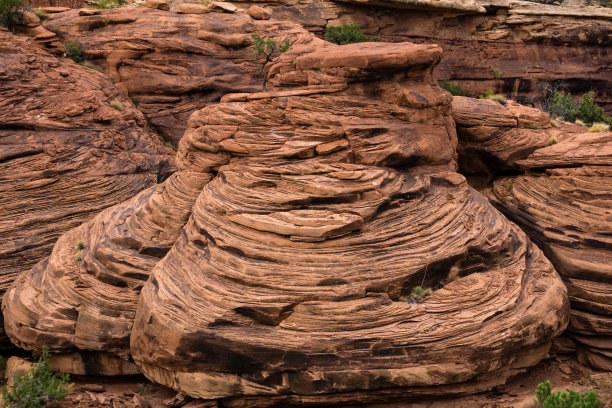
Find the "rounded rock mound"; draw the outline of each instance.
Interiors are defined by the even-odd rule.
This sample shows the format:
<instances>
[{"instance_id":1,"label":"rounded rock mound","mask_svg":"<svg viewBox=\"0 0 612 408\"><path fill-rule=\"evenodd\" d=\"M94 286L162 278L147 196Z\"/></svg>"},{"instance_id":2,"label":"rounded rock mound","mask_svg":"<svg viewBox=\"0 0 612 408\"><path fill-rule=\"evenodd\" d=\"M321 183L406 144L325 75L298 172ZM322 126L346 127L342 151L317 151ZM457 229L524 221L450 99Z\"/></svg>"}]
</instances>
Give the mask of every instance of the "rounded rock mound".
<instances>
[{"instance_id":1,"label":"rounded rock mound","mask_svg":"<svg viewBox=\"0 0 612 408\"><path fill-rule=\"evenodd\" d=\"M334 45L297 43L270 68L270 81L276 92L229 95L220 103L194 112L177 153L177 173L165 183L103 213L75 234L85 235L89 246L104 246L85 255L85 263L76 267L74 257L61 256L74 237L59 241L46 267L34 269L13 286L4 302L11 338L33 349L52 343L55 351L90 350L133 360L147 377L192 396L209 399L226 398L223 404L240 404L240 399L253 398L256 404L325 404L368 403L430 395L459 394L489 389L547 356L551 340L565 329L568 319L568 293L551 264L518 227L508 221L456 172L457 136L451 114L451 99L430 76L441 55L440 47L407 43ZM95 310L106 317L103 325L81 317L84 310ZM102 336L109 329L117 336Z\"/></svg>"}]
</instances>

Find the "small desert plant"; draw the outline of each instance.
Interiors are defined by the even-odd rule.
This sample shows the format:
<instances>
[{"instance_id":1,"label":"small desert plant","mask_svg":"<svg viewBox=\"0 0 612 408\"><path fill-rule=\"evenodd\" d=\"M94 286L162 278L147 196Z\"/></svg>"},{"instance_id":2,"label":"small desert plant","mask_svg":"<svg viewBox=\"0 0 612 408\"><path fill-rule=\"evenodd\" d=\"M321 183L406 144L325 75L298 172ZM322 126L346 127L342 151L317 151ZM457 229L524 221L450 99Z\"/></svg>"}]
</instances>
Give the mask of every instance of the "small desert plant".
<instances>
[{"instance_id":1,"label":"small desert plant","mask_svg":"<svg viewBox=\"0 0 612 408\"><path fill-rule=\"evenodd\" d=\"M547 146L550 146L558 143L558 139L554 136L552 136L549 141L548 140Z\"/></svg>"},{"instance_id":2,"label":"small desert plant","mask_svg":"<svg viewBox=\"0 0 612 408\"><path fill-rule=\"evenodd\" d=\"M590 391L587 393L580 393L573 390L563 391L552 392L550 381L546 381L538 385L536 392L537 399L541 407L546 408L597 408L601 407L602 403L597 397L596 393L594 391Z\"/></svg>"},{"instance_id":3,"label":"small desert plant","mask_svg":"<svg viewBox=\"0 0 612 408\"><path fill-rule=\"evenodd\" d=\"M456 96L466 96L466 93L461 87L457 86L453 86L451 85L449 80L440 80L438 82L441 87L449 92L453 95Z\"/></svg>"},{"instance_id":4,"label":"small desert plant","mask_svg":"<svg viewBox=\"0 0 612 408\"><path fill-rule=\"evenodd\" d=\"M112 100L111 102L110 100L110 105L115 108L115 109L119 111L123 111L124 109L124 105L118 100Z\"/></svg>"},{"instance_id":5,"label":"small desert plant","mask_svg":"<svg viewBox=\"0 0 612 408\"><path fill-rule=\"evenodd\" d=\"M82 257L82 253L80 250L76 252L75 257L75 261L78 262L82 262L83 258Z\"/></svg>"},{"instance_id":6,"label":"small desert plant","mask_svg":"<svg viewBox=\"0 0 612 408\"><path fill-rule=\"evenodd\" d=\"M120 7L124 4L125 4L126 0L95 0L93 4L94 7L98 9L111 9Z\"/></svg>"},{"instance_id":7,"label":"small desert plant","mask_svg":"<svg viewBox=\"0 0 612 408\"><path fill-rule=\"evenodd\" d=\"M585 93L580 100L575 99L569 92L566 94L557 90L550 98L549 102L545 106L546 110L554 117L561 117L565 120L579 124L591 126L596 122L602 122L608 124L612 124L612 118L604 112L602 108L597 105L594 101L594 92L589 92Z\"/></svg>"},{"instance_id":8,"label":"small desert plant","mask_svg":"<svg viewBox=\"0 0 612 408\"><path fill-rule=\"evenodd\" d=\"M53 402L65 399L70 391L71 387L68 374L64 374L58 377L53 374L52 368L48 361L49 357L48 351L48 347L44 346L39 361L31 370L27 375L14 377L14 385L10 391L3 389L2 396L5 408L40 408L50 406Z\"/></svg>"},{"instance_id":9,"label":"small desert plant","mask_svg":"<svg viewBox=\"0 0 612 408\"><path fill-rule=\"evenodd\" d=\"M75 249L78 251L83 250L85 247L85 243L82 239L78 238L75 244Z\"/></svg>"},{"instance_id":10,"label":"small desert plant","mask_svg":"<svg viewBox=\"0 0 612 408\"><path fill-rule=\"evenodd\" d=\"M600 122L594 122L592 126L590 127L589 132L593 133L600 132L606 132L610 130L610 125Z\"/></svg>"},{"instance_id":11,"label":"small desert plant","mask_svg":"<svg viewBox=\"0 0 612 408\"><path fill-rule=\"evenodd\" d=\"M430 288L424 288L420 286L417 286L412 289L410 296L410 301L420 302L422 299L433 294L433 290Z\"/></svg>"},{"instance_id":12,"label":"small desert plant","mask_svg":"<svg viewBox=\"0 0 612 408\"><path fill-rule=\"evenodd\" d=\"M504 186L508 192L511 192L513 189L513 182L509 180L504 184Z\"/></svg>"},{"instance_id":13,"label":"small desert plant","mask_svg":"<svg viewBox=\"0 0 612 408\"><path fill-rule=\"evenodd\" d=\"M289 50L291 47L289 40L286 40L281 43L277 43L275 39L269 38L265 39L253 33L252 37L254 42L254 58L257 58L263 55L265 57L259 72L263 79L263 92L267 92L267 75L263 72L267 64L275 59L279 55Z\"/></svg>"},{"instance_id":14,"label":"small desert plant","mask_svg":"<svg viewBox=\"0 0 612 408\"><path fill-rule=\"evenodd\" d=\"M66 50L65 55L70 58L74 61L78 63L80 63L84 61L83 52L84 50L75 42L69 42L64 45L65 49Z\"/></svg>"},{"instance_id":15,"label":"small desert plant","mask_svg":"<svg viewBox=\"0 0 612 408\"><path fill-rule=\"evenodd\" d=\"M338 26L327 26L325 37L327 41L340 45L363 42L379 42L380 38L376 36L372 37L368 37L361 32L361 27L359 23L354 22Z\"/></svg>"},{"instance_id":16,"label":"small desert plant","mask_svg":"<svg viewBox=\"0 0 612 408\"><path fill-rule=\"evenodd\" d=\"M9 30L14 33L15 26L23 22L23 0L0 0L0 26L4 26Z\"/></svg>"},{"instance_id":17,"label":"small desert plant","mask_svg":"<svg viewBox=\"0 0 612 408\"><path fill-rule=\"evenodd\" d=\"M488 99L493 100L502 104L504 106L507 100L505 96L500 94L495 94L493 90L489 89L483 94L479 96L479 99Z\"/></svg>"},{"instance_id":18,"label":"small desert plant","mask_svg":"<svg viewBox=\"0 0 612 408\"><path fill-rule=\"evenodd\" d=\"M34 13L41 21L49 18L49 13L40 8L33 10Z\"/></svg>"},{"instance_id":19,"label":"small desert plant","mask_svg":"<svg viewBox=\"0 0 612 408\"><path fill-rule=\"evenodd\" d=\"M494 78L496 79L500 79L503 73L503 72L499 67L495 67L491 66L492 71L493 69Z\"/></svg>"},{"instance_id":20,"label":"small desert plant","mask_svg":"<svg viewBox=\"0 0 612 408\"><path fill-rule=\"evenodd\" d=\"M177 147L170 142L168 141L167 140L164 144L165 146L170 148L176 151L177 151Z\"/></svg>"},{"instance_id":21,"label":"small desert plant","mask_svg":"<svg viewBox=\"0 0 612 408\"><path fill-rule=\"evenodd\" d=\"M89 61L85 61L87 60L80 62L80 65L84 66L88 68L93 69L100 72L103 72L101 68L95 64Z\"/></svg>"}]
</instances>

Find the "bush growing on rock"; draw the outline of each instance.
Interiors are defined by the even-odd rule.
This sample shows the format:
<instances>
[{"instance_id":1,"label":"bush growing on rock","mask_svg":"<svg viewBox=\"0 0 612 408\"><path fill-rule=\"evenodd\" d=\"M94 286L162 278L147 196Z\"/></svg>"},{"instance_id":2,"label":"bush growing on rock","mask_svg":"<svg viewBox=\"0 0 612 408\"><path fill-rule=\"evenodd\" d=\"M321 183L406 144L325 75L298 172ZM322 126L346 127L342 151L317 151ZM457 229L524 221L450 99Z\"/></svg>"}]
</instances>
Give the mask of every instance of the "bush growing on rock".
<instances>
[{"instance_id":1,"label":"bush growing on rock","mask_svg":"<svg viewBox=\"0 0 612 408\"><path fill-rule=\"evenodd\" d=\"M49 406L54 402L65 399L70 391L69 374L64 374L58 377L53 374L52 368L48 361L49 355L47 346L44 346L39 361L29 373L22 376L14 376L14 384L10 391L4 389L2 395L4 407L9 408L37 408Z\"/></svg>"},{"instance_id":2,"label":"bush growing on rock","mask_svg":"<svg viewBox=\"0 0 612 408\"><path fill-rule=\"evenodd\" d=\"M78 63L80 63L84 61L83 53L83 49L75 42L69 42L64 45L66 51L65 55L69 58Z\"/></svg>"},{"instance_id":3,"label":"bush growing on rock","mask_svg":"<svg viewBox=\"0 0 612 408\"><path fill-rule=\"evenodd\" d=\"M267 64L272 61L282 53L288 51L291 47L289 40L286 40L279 44L274 39L270 38L265 39L253 33L252 37L254 42L255 58L257 58L263 55L265 58L261 66L259 73L263 79L263 92L267 92L267 75L263 72Z\"/></svg>"},{"instance_id":4,"label":"bush growing on rock","mask_svg":"<svg viewBox=\"0 0 612 408\"><path fill-rule=\"evenodd\" d=\"M588 92L584 94L580 100L575 99L568 91L567 95L557 90L551 97L549 103L545 106L552 117L562 117L564 120L577 123L583 123L588 126L592 126L596 122L601 122L607 124L612 124L612 118L604 112L602 108L597 105L594 101L594 92Z\"/></svg>"},{"instance_id":5,"label":"bush growing on rock","mask_svg":"<svg viewBox=\"0 0 612 408\"><path fill-rule=\"evenodd\" d=\"M16 25L20 24L23 20L23 0L0 0L0 25L5 27L13 33Z\"/></svg>"},{"instance_id":6,"label":"bush growing on rock","mask_svg":"<svg viewBox=\"0 0 612 408\"><path fill-rule=\"evenodd\" d=\"M549 380L538 385L536 394L540 407L549 408L599 408L602 404L601 400L597 399L597 395L594 391L590 391L587 393L579 393L573 390L563 391L558 391L554 393L551 393L551 385Z\"/></svg>"},{"instance_id":7,"label":"bush growing on rock","mask_svg":"<svg viewBox=\"0 0 612 408\"><path fill-rule=\"evenodd\" d=\"M459 86L453 86L451 85L449 80L440 80L438 82L441 87L449 92L454 96L467 96L465 91Z\"/></svg>"},{"instance_id":8,"label":"bush growing on rock","mask_svg":"<svg viewBox=\"0 0 612 408\"><path fill-rule=\"evenodd\" d=\"M363 42L379 42L380 38L376 36L368 37L360 31L361 27L359 23L354 22L339 26L331 26L327 27L325 37L327 41L340 45Z\"/></svg>"}]
</instances>

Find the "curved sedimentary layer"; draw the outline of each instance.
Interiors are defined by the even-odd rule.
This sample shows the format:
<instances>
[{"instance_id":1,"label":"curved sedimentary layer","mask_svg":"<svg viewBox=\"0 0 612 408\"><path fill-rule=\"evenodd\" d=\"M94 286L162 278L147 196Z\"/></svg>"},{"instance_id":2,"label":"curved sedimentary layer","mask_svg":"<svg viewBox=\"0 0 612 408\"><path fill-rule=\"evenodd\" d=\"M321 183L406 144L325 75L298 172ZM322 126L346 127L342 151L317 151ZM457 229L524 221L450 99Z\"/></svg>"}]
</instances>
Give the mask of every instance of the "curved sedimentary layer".
<instances>
[{"instance_id":1,"label":"curved sedimentary layer","mask_svg":"<svg viewBox=\"0 0 612 408\"><path fill-rule=\"evenodd\" d=\"M562 331L567 317L566 291L549 263L516 226L511 225L455 173L405 177L392 170L359 165L306 163L240 164L225 166L199 197L187 227L167 257L161 261L143 290L132 336L132 355L147 377L193 396L204 398L295 393L309 395L400 387L424 387L466 382L495 372L500 382L515 372L511 367L526 349L534 348ZM410 302L411 290L418 286L440 288L422 302ZM547 354L544 347L530 356L537 360Z\"/></svg>"},{"instance_id":2,"label":"curved sedimentary layer","mask_svg":"<svg viewBox=\"0 0 612 408\"><path fill-rule=\"evenodd\" d=\"M26 271L50 253L54 243L60 235L87 220L99 211L123 201L154 184L169 173L171 156L164 154L158 138L147 129L142 114L121 96L119 92L103 74L81 66L68 59L60 59L44 51L34 42L0 30L0 297L20 272Z\"/></svg>"},{"instance_id":3,"label":"curved sedimentary layer","mask_svg":"<svg viewBox=\"0 0 612 408\"><path fill-rule=\"evenodd\" d=\"M231 92L256 92L261 90L261 78L259 72L261 60L253 57L252 34L274 39L279 43L285 40L319 43L323 42L295 23L275 20L258 21L243 13L230 14L219 12L211 12L207 14L182 14L143 7L99 11L97 15L80 15L78 9L51 16L45 23L46 28L57 34L65 42L74 41L84 49L84 57L104 70L127 95L137 101L139 108L165 139L177 143L183 135L189 116L196 110L208 104L216 102L224 95Z\"/></svg>"},{"instance_id":4,"label":"curved sedimentary layer","mask_svg":"<svg viewBox=\"0 0 612 408\"><path fill-rule=\"evenodd\" d=\"M612 370L612 273L612 255L609 249L612 245L612 196L612 132L576 134L552 146L537 150L527 158L517 163L523 168L541 171L513 177L506 177L496 180L490 193L492 200L502 211L523 228L542 249L562 276L568 289L572 308L568 331L578 344L577 351L581 361L603 370Z\"/></svg>"},{"instance_id":5,"label":"curved sedimentary layer","mask_svg":"<svg viewBox=\"0 0 612 408\"><path fill-rule=\"evenodd\" d=\"M188 216L192 204L202 187L210 178L209 174L180 171L161 184L151 187L129 200L103 211L90 221L66 233L57 241L50 257L42 261L26 273L20 275L6 293L3 308L6 332L13 343L24 349L39 349L46 344L55 353L73 353L72 357L55 356L60 368L75 374L105 374L112 375L131 374L138 371L132 364L121 360L129 360L129 338L139 293L151 270L172 245ZM102 352L98 356L91 351Z\"/></svg>"},{"instance_id":6,"label":"curved sedimentary layer","mask_svg":"<svg viewBox=\"0 0 612 408\"><path fill-rule=\"evenodd\" d=\"M132 357L148 378L196 397L308 398L342 404L348 401L380 401L424 393L455 394L487 389L547 356L549 341L565 329L568 317L567 291L550 263L519 228L510 223L455 172L457 139L448 95L431 79L431 71L442 55L439 47L430 45L384 44L322 45L312 51L309 44L295 42L293 52L282 56L270 69L270 85L284 91L228 95L221 103L193 113L177 154L178 172L164 183L102 213L88 223L63 236L49 259L21 277L8 293L3 304L10 336L23 347L39 348L46 342L55 352L103 360L114 357L106 371L133 369L116 363ZM79 259L75 245L84 240ZM71 366L89 369L80 360Z\"/></svg>"}]
</instances>

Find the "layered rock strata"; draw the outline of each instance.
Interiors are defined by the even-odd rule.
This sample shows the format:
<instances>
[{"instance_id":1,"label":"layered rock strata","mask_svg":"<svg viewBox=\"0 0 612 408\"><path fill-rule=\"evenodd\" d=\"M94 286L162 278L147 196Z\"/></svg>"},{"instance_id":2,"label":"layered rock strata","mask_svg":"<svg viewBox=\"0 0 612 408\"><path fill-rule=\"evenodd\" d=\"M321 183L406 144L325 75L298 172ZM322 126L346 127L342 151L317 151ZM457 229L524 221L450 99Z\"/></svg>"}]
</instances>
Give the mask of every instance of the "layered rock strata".
<instances>
[{"instance_id":1,"label":"layered rock strata","mask_svg":"<svg viewBox=\"0 0 612 408\"><path fill-rule=\"evenodd\" d=\"M593 89L597 94L597 102L611 112L612 102L609 48L612 43L612 12L605 8L583 7L557 7L518 1L473 2L441 1L396 1L338 2L318 0L296 2L288 0L270 6L274 18L286 23L260 24L241 11L232 15L216 13L197 15L143 8L100 11L94 15L82 15L76 10L52 15L43 25L57 35L62 42L75 41L85 48L86 57L114 78L126 96L133 97L148 119L166 139L176 143L184 133L187 119L194 111L211 102L217 102L226 92L256 92L259 86L258 65L250 53L250 33L278 38L302 29L287 22L293 21L322 37L327 26L357 21L368 35L379 35L384 41L397 42L438 43L444 50L444 56L433 74L436 79L449 79L453 85L460 86L472 97L491 89L531 105L540 106L544 85L557 86L578 95ZM252 3L237 3L245 11ZM178 4L171 4L172 10L178 10Z\"/></svg>"},{"instance_id":2,"label":"layered rock strata","mask_svg":"<svg viewBox=\"0 0 612 408\"><path fill-rule=\"evenodd\" d=\"M31 40L0 30L0 166L0 297L19 273L25 271L50 254L53 245L61 234L79 225L101 210L126 200L142 190L155 184L169 173L171 156L158 152L162 148L157 136L148 131L142 114L127 101L103 74L80 66L69 60L59 59L42 50Z\"/></svg>"},{"instance_id":3,"label":"layered rock strata","mask_svg":"<svg viewBox=\"0 0 612 408\"><path fill-rule=\"evenodd\" d=\"M430 393L459 393L488 388L547 355L546 341L562 331L567 314L565 290L550 264L519 228L509 223L455 171L455 135L450 113L450 98L433 83L430 70L442 51L434 46L358 44L340 47L331 46L296 58L295 71L279 62L272 81L318 84L326 77L338 90L324 94L314 91L228 96L225 102L194 113L178 154L204 158L215 152L232 156L197 198L189 221L168 255L156 266L142 291L131 339L131 355L148 378L199 398L294 395L282 401L331 401L328 394L344 393L335 404L355 398L372 402L398 397L387 389L401 388L403 398ZM417 286L435 288L432 295L419 302Z\"/></svg>"},{"instance_id":4,"label":"layered rock strata","mask_svg":"<svg viewBox=\"0 0 612 408\"><path fill-rule=\"evenodd\" d=\"M568 333L576 340L578 356L581 362L603 370L611 370L612 317L612 268L612 260L609 249L612 229L611 171L612 161L612 132L588 133L588 128L558 121L552 126L547 115L537 110L518 105L512 101L501 103L495 101L458 97L453 97L453 116L457 124L460 171L468 176L470 183L481 188L506 215L524 229L543 251L563 277L569 292L572 310Z\"/></svg>"},{"instance_id":5,"label":"layered rock strata","mask_svg":"<svg viewBox=\"0 0 612 408\"><path fill-rule=\"evenodd\" d=\"M184 14L147 8L103 10L97 15L81 15L77 9L54 16L44 22L46 28L54 32L66 42L71 41L77 42L84 50L84 57L112 77L116 85L137 104L148 120L164 138L176 144L183 135L189 116L196 110L210 103L218 102L223 95L233 92L255 92L261 90L260 61L253 57L252 33L265 38L290 39L293 44L300 38L312 38L304 28L290 22L271 21L258 21L245 14L227 14L219 12L204 14Z\"/></svg>"},{"instance_id":6,"label":"layered rock strata","mask_svg":"<svg viewBox=\"0 0 612 408\"><path fill-rule=\"evenodd\" d=\"M220 104L203 108L192 115L177 154L178 171L169 180L99 214L95 219L63 235L50 258L19 278L3 301L7 332L22 348L37 349L46 343L57 353L94 352L95 358L128 361L130 355L148 378L198 398L264 398L256 404L365 401L374 402L430 394L459 394L488 389L546 356L551 341L568 323L567 291L550 263L519 229L500 214L456 172L456 137L449 96L432 80L431 71L442 55L440 47L407 43L336 46L300 36L270 70L272 87L293 90L227 95ZM74 241L83 240L82 259L75 258Z\"/></svg>"},{"instance_id":7,"label":"layered rock strata","mask_svg":"<svg viewBox=\"0 0 612 408\"><path fill-rule=\"evenodd\" d=\"M569 292L571 306L570 323L567 332L576 340L578 357L581 362L606 371L612 370L612 255L610 251L612 231L612 132L574 134L554 145L539 149L517 164L526 171L524 175L501 178L495 181L489 195L497 207L523 228L540 247L562 276Z\"/></svg>"}]
</instances>

